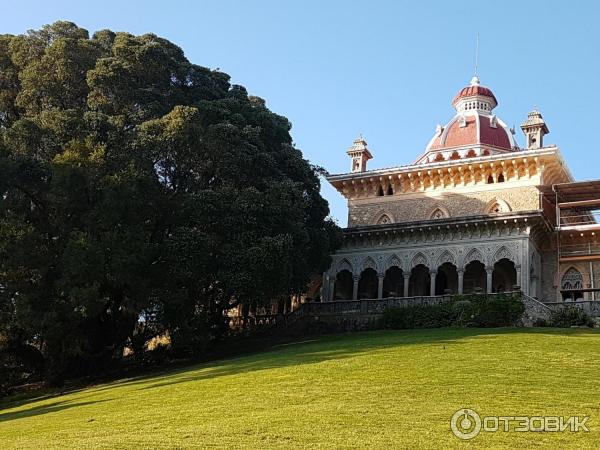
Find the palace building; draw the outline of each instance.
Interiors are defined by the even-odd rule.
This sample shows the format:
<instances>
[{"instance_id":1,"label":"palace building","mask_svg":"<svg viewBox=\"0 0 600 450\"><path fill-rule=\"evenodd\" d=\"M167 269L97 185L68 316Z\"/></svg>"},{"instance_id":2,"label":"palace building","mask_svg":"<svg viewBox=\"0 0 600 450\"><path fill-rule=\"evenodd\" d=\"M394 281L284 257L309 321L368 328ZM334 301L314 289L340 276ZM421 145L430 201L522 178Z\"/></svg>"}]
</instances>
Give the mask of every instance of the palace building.
<instances>
[{"instance_id":1,"label":"palace building","mask_svg":"<svg viewBox=\"0 0 600 450\"><path fill-rule=\"evenodd\" d=\"M368 169L367 165L374 156L362 136L356 140L347 152L351 160L350 173L328 175L327 179L348 201L348 225L344 232L344 246L334 254L331 267L323 276L322 301L354 300L443 295L451 293L496 292L519 290L530 297L549 303L571 300L596 300L596 281L600 276L600 254L595 235L600 229L593 212L600 207L600 182L575 182L557 146L545 143L549 129L539 110L531 111L521 126L525 139L524 148L518 145L514 132L493 112L498 102L492 90L481 85L476 75L453 99L454 116L443 126L438 125L424 150L412 164L382 169Z\"/></svg>"}]
</instances>

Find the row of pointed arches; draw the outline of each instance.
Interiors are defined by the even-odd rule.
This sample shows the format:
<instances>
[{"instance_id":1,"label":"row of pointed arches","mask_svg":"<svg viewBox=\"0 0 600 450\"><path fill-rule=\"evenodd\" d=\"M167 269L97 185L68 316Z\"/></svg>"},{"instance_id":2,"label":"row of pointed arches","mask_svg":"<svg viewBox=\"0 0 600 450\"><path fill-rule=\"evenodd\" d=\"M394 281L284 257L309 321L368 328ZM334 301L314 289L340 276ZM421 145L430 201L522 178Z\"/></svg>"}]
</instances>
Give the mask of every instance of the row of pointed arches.
<instances>
[{"instance_id":1,"label":"row of pointed arches","mask_svg":"<svg viewBox=\"0 0 600 450\"><path fill-rule=\"evenodd\" d=\"M443 295L482 292L501 292L513 290L520 282L520 267L516 265L509 251L503 247L497 252L493 264L489 265L484 264L484 258L476 248L469 252L462 265L457 265L456 260L450 252L444 252L435 264L431 264L423 254L419 253L413 258L410 269L403 268L398 257L389 258L384 270L379 270L373 260L368 258L364 261L360 271L353 271L348 261L342 261L333 280L331 300L346 300Z\"/></svg>"},{"instance_id":2,"label":"row of pointed arches","mask_svg":"<svg viewBox=\"0 0 600 450\"><path fill-rule=\"evenodd\" d=\"M483 208L482 213L487 214L496 214L506 212L510 212L512 209L506 201L497 198L493 198ZM449 210L441 205L435 205L427 216L428 220L437 220L451 217ZM381 225L393 223L395 222L393 214L388 211L380 211L375 214L374 224Z\"/></svg>"}]
</instances>

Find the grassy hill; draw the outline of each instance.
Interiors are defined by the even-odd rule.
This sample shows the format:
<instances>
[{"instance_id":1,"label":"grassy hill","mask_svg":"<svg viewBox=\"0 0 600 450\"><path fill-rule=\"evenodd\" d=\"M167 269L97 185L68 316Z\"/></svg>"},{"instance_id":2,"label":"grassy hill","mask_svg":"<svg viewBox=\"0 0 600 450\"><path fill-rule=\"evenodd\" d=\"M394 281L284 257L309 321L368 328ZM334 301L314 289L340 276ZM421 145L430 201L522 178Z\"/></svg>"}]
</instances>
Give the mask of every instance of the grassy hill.
<instances>
[{"instance_id":1,"label":"grassy hill","mask_svg":"<svg viewBox=\"0 0 600 450\"><path fill-rule=\"evenodd\" d=\"M100 385L59 396L35 399L26 402L0 405L0 448L200 448L204 447L289 448L368 448L549 448L597 448L600 444L600 333L591 330L515 329L445 329L405 331L370 332L322 337L279 347L264 353L190 367L153 376ZM589 433L528 433L510 432L482 433L469 442L461 441L450 432L450 417L461 407L473 408L483 416L554 415L590 415Z\"/></svg>"}]
</instances>

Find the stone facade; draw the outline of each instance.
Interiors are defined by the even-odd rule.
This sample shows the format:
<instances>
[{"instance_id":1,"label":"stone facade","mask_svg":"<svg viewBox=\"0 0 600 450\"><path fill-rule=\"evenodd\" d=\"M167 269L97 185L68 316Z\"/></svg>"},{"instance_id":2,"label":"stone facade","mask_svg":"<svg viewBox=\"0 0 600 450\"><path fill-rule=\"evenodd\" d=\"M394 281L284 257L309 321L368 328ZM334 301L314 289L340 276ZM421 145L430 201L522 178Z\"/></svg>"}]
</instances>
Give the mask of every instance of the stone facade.
<instances>
[{"instance_id":1,"label":"stone facade","mask_svg":"<svg viewBox=\"0 0 600 450\"><path fill-rule=\"evenodd\" d=\"M486 283L491 293L495 264L502 260L508 260L514 264L515 276L512 284L521 285L525 293L529 293L531 287L530 276L532 259L537 265L535 244L531 241L531 228L533 224L522 219L499 224L485 224L477 222L465 223L458 227L438 229L434 228L417 231L406 230L386 233L374 240L366 236L352 240L347 240L345 247L334 255L331 268L324 274L323 298L333 299L338 274L343 271L348 271L352 275L356 290L362 274L368 269L373 269L378 275L380 292L388 270L393 267L400 269L404 280L404 296L408 296L411 275L417 266L423 266L430 272L430 292L435 291L435 278L440 267L447 263L455 267L457 280L455 291L460 293L469 292L469 288L463 284L467 267L471 262L480 262L485 270ZM506 291L514 287L506 285Z\"/></svg>"},{"instance_id":2,"label":"stone facade","mask_svg":"<svg viewBox=\"0 0 600 450\"><path fill-rule=\"evenodd\" d=\"M508 212L536 211L541 209L540 202L540 191L534 186L519 186L511 187L507 182L501 189L496 185L483 185L484 188L492 187L492 189L468 191L460 193L451 192L384 197L376 197L362 200L349 200L348 205L348 227L375 225L385 214L394 223L432 220L434 214L438 209L442 211L444 216L448 218L476 216L490 214L490 208L498 203Z\"/></svg>"}]
</instances>

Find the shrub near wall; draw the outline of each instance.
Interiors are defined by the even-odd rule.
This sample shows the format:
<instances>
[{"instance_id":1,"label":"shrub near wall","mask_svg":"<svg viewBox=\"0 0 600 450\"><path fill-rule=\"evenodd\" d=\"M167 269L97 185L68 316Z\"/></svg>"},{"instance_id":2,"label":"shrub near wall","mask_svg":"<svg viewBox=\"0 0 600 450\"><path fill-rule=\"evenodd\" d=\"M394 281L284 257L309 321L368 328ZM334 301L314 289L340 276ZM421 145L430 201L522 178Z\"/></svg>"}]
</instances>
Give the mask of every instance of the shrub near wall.
<instances>
[{"instance_id":1,"label":"shrub near wall","mask_svg":"<svg viewBox=\"0 0 600 450\"><path fill-rule=\"evenodd\" d=\"M479 294L475 295L456 295L450 300L437 305L425 306L418 305L402 308L392 308L385 311L379 324L384 328L393 329L430 328L453 326L484 327L498 327L515 325L524 311L524 305L520 296L512 294L498 294L492 295Z\"/></svg>"},{"instance_id":2,"label":"shrub near wall","mask_svg":"<svg viewBox=\"0 0 600 450\"><path fill-rule=\"evenodd\" d=\"M594 327L594 320L584 311L578 307L568 306L552 312L549 325L556 327L560 327L564 328L581 326Z\"/></svg>"}]
</instances>

